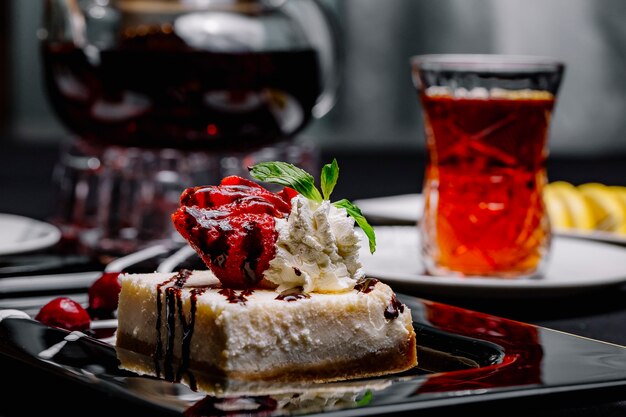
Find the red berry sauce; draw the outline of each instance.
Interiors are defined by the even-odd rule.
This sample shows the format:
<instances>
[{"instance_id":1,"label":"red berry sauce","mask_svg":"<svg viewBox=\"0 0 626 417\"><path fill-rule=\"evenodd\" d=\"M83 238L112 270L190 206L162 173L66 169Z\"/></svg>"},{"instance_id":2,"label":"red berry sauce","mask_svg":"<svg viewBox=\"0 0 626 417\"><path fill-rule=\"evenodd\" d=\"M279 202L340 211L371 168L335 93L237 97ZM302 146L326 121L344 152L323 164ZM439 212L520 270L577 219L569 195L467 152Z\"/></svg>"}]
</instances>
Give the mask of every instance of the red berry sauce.
<instances>
[{"instance_id":1,"label":"red berry sauce","mask_svg":"<svg viewBox=\"0 0 626 417\"><path fill-rule=\"evenodd\" d=\"M181 206L172 216L173 223L178 231L198 253L207 266L212 270L225 287L236 288L244 288L267 284L262 281L264 272L275 255L275 244L277 237L274 219L287 217L291 209L290 199L297 193L289 187L278 193L274 193L253 182L237 176L231 176L223 179L219 186L205 186L188 188L181 195Z\"/></svg>"}]
</instances>

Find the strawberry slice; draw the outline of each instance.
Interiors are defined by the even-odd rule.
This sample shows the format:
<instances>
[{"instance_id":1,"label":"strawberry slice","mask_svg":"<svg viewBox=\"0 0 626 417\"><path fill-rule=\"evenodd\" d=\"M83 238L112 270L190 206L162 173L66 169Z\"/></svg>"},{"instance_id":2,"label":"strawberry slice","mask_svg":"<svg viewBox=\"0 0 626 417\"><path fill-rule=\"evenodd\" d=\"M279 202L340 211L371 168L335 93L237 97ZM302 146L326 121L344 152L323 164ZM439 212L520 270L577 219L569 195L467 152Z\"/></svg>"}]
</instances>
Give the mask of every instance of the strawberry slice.
<instances>
[{"instance_id":1,"label":"strawberry slice","mask_svg":"<svg viewBox=\"0 0 626 417\"><path fill-rule=\"evenodd\" d=\"M172 216L173 223L178 231L198 253L207 266L212 270L225 287L242 288L257 286L273 286L263 279L263 275L275 253L275 244L277 237L274 219L287 217L291 209L290 200L297 192L287 188L276 194L251 181L235 176L224 178L219 186L205 186L188 188L181 195L181 206Z\"/></svg>"}]
</instances>

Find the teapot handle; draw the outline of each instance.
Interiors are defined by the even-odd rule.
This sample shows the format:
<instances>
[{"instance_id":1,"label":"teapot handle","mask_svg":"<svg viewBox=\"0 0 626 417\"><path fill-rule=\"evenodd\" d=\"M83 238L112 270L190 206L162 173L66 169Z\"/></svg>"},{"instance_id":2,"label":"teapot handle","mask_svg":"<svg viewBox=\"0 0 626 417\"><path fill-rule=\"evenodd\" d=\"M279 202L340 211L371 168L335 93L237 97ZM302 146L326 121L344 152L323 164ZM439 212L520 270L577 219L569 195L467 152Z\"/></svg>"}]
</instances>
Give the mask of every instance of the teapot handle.
<instances>
[{"instance_id":1,"label":"teapot handle","mask_svg":"<svg viewBox=\"0 0 626 417\"><path fill-rule=\"evenodd\" d=\"M44 39L52 41L65 42L69 42L78 47L84 47L86 44L86 26L85 17L77 1L78 0L46 0L44 7L43 22L43 27L45 31L41 32Z\"/></svg>"},{"instance_id":2,"label":"teapot handle","mask_svg":"<svg viewBox=\"0 0 626 417\"><path fill-rule=\"evenodd\" d=\"M312 111L314 118L322 118L335 104L337 91L341 82L341 76L344 64L343 60L344 54L341 29L336 14L327 3L321 0L302 1L298 0L292 0L285 4L289 14L298 21L305 32L312 46L317 50L320 64L322 91ZM290 7L296 4L299 7Z\"/></svg>"}]
</instances>

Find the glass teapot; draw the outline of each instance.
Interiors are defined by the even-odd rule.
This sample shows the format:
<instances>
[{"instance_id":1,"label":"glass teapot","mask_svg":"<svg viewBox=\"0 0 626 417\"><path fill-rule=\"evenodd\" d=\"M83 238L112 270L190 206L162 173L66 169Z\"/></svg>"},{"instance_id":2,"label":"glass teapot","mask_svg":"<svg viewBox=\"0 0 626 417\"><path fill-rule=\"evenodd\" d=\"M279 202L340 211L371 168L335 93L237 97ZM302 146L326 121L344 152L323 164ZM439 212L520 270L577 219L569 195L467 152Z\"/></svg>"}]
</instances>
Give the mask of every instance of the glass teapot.
<instances>
[{"instance_id":1,"label":"glass teapot","mask_svg":"<svg viewBox=\"0 0 626 417\"><path fill-rule=\"evenodd\" d=\"M331 14L317 0L46 0L42 41L44 71L49 98L58 116L71 131L89 143L130 147L192 149L231 151L247 150L291 138L313 118L323 116L333 106L338 77L339 52L337 33Z\"/></svg>"}]
</instances>

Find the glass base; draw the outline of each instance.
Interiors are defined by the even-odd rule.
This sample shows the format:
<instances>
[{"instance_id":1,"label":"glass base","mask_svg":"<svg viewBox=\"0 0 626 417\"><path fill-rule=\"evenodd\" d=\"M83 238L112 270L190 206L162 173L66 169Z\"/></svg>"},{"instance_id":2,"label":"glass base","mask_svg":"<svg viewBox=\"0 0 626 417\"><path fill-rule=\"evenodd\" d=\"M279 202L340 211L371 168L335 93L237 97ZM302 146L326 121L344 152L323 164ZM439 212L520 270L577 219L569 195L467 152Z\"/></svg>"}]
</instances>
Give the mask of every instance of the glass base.
<instances>
[{"instance_id":1,"label":"glass base","mask_svg":"<svg viewBox=\"0 0 626 417\"><path fill-rule=\"evenodd\" d=\"M144 149L113 146L105 147L95 147L78 138L66 144L62 150L53 177L57 198L51 221L61 228L64 239L74 250L100 254L123 255L157 243L177 245L180 238L173 227L170 217L179 205L179 198L184 189L192 186L218 184L224 176L235 175L249 178L247 167L263 161L279 160L292 163L310 172L318 172L318 152L312 144L307 142L284 142L248 153L187 152L174 149Z\"/></svg>"},{"instance_id":2,"label":"glass base","mask_svg":"<svg viewBox=\"0 0 626 417\"><path fill-rule=\"evenodd\" d=\"M429 243L428 236L425 237L424 224L428 220L423 218L418 229L420 234L422 263L426 274L435 277L439 276L444 277L474 278L497 279L542 279L545 275L551 251L551 235L549 231L544 232L546 239L543 244L539 249L540 256L538 262L534 263L533 267L524 267L518 265L511 269L493 268L489 270L479 270L475 267L462 270L452 268L448 265L442 265L433 254L437 253L437 248L433 247L433 243Z\"/></svg>"},{"instance_id":3,"label":"glass base","mask_svg":"<svg viewBox=\"0 0 626 417\"><path fill-rule=\"evenodd\" d=\"M470 278L501 279L542 279L545 275L545 269L541 265L537 268L530 271L521 271L512 272L504 271L490 272L489 274L471 273L453 270L439 266L436 263L424 256L424 267L427 275L435 277L447 277ZM545 264L544 260L541 264Z\"/></svg>"}]
</instances>

